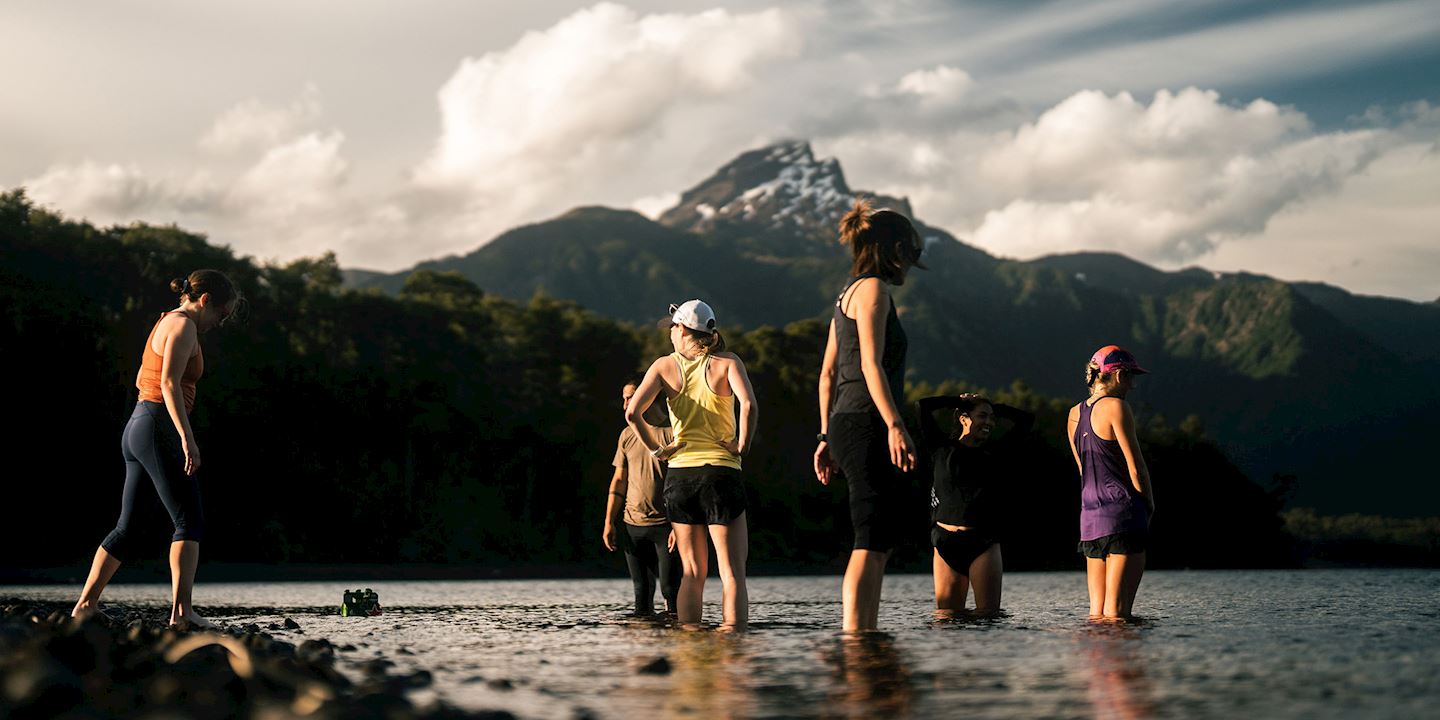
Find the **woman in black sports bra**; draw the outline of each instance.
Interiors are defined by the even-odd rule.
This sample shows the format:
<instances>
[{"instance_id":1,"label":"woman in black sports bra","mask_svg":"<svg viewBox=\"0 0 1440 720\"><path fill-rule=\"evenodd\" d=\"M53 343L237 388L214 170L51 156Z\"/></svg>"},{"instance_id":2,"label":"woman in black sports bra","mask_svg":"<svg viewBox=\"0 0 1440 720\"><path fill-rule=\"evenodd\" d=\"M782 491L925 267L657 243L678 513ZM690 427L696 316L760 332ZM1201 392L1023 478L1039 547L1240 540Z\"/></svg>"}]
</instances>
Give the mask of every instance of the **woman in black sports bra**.
<instances>
[{"instance_id":1,"label":"woman in black sports bra","mask_svg":"<svg viewBox=\"0 0 1440 720\"><path fill-rule=\"evenodd\" d=\"M976 613L991 613L999 611L1003 568L1000 541L1005 529L1007 481L1003 448L989 442L998 419L1014 423L999 445L1023 436L1034 423L1034 415L990 400L978 394L968 393L957 396L941 396L922 399L917 404L922 441L932 463L933 483L931 492L933 567L937 612L944 617L965 611L967 593L973 590ZM947 437L933 416L940 410L954 410L957 432Z\"/></svg>"},{"instance_id":2,"label":"woman in black sports bra","mask_svg":"<svg viewBox=\"0 0 1440 720\"><path fill-rule=\"evenodd\" d=\"M840 221L841 241L851 246L853 258L851 280L836 302L819 381L820 431L813 461L818 481L826 485L837 472L846 476L855 542L842 586L843 626L846 631L876 629L885 565L900 536L905 482L901 474L915 468L915 448L898 409L902 399L905 358L908 343L887 287L902 285L910 267L925 267L918 262L924 245L908 218L889 209L873 210L863 199Z\"/></svg>"}]
</instances>

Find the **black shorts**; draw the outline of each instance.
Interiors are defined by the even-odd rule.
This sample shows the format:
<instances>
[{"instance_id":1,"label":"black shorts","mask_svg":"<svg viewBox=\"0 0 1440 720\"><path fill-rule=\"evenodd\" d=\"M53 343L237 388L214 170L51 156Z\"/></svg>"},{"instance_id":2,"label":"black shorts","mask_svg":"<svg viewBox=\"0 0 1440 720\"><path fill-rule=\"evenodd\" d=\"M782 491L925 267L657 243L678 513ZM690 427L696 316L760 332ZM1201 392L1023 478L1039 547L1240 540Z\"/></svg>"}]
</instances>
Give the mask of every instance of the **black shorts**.
<instances>
[{"instance_id":1,"label":"black shorts","mask_svg":"<svg viewBox=\"0 0 1440 720\"><path fill-rule=\"evenodd\" d=\"M723 466L705 465L700 467L680 468L669 468L666 475L664 494L667 516L672 524L703 525L728 525L746 511L746 495L739 470Z\"/></svg>"},{"instance_id":2,"label":"black shorts","mask_svg":"<svg viewBox=\"0 0 1440 720\"><path fill-rule=\"evenodd\" d=\"M1103 559L1111 554L1123 555L1145 553L1148 545L1148 530L1135 530L1106 536L1089 541L1080 541L1076 550L1088 558Z\"/></svg>"},{"instance_id":3,"label":"black shorts","mask_svg":"<svg viewBox=\"0 0 1440 720\"><path fill-rule=\"evenodd\" d=\"M932 543L939 555L954 572L967 577L971 563L999 541L976 530L951 531L936 525L931 530Z\"/></svg>"},{"instance_id":4,"label":"black shorts","mask_svg":"<svg viewBox=\"0 0 1440 720\"><path fill-rule=\"evenodd\" d=\"M906 496L903 476L890 460L887 427L877 412L863 413L837 413L831 417L827 433L831 456L847 480L855 549L886 552L895 548L901 533L900 527L906 517L904 503Z\"/></svg>"}]
</instances>

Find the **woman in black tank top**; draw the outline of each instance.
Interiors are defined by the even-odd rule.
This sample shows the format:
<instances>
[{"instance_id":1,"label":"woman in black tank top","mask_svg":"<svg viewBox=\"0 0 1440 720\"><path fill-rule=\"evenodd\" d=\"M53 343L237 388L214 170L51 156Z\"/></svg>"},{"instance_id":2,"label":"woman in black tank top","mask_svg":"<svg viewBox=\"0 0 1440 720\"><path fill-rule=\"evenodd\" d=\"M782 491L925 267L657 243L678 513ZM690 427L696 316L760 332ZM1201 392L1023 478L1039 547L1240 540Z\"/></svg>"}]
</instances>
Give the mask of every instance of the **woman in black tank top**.
<instances>
[{"instance_id":1,"label":"woman in black tank top","mask_svg":"<svg viewBox=\"0 0 1440 720\"><path fill-rule=\"evenodd\" d=\"M818 481L827 485L836 474L846 477L855 541L842 588L845 631L876 629L885 564L900 535L905 481L901 474L915 468L915 446L900 416L907 339L886 286L903 284L910 267L924 267L919 260L923 245L914 227L905 216L887 209L873 210L863 199L840 221L841 241L851 246L853 259L851 279L836 302L819 382L820 430L813 462Z\"/></svg>"},{"instance_id":2,"label":"woman in black tank top","mask_svg":"<svg viewBox=\"0 0 1440 720\"><path fill-rule=\"evenodd\" d=\"M1034 421L1034 415L996 402L971 392L957 396L935 396L917 402L922 447L928 456L933 480L930 497L932 517L931 542L935 550L932 559L937 615L950 618L966 610L966 596L973 591L976 614L998 613L1001 598L1003 565L1000 543L1004 535L1013 498L1012 468L1005 456L1004 446L1028 432ZM946 410L954 411L956 432L948 435L935 420L935 413ZM1013 424L996 447L992 434L1001 419Z\"/></svg>"}]
</instances>

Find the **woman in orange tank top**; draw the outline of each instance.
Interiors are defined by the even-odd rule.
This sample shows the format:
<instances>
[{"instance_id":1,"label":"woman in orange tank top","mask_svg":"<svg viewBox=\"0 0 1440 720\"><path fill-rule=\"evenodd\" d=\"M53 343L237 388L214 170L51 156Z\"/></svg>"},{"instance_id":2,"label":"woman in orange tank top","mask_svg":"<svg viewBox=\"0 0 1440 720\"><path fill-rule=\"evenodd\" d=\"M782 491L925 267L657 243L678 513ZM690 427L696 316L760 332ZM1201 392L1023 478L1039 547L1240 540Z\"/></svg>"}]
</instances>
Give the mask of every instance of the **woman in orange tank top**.
<instances>
[{"instance_id":1,"label":"woman in orange tank top","mask_svg":"<svg viewBox=\"0 0 1440 720\"><path fill-rule=\"evenodd\" d=\"M127 469L119 521L97 550L83 592L71 615L78 616L98 611L100 596L122 561L132 557L142 528L132 526L138 510L158 499L169 514L174 528L169 556L173 583L170 623L205 628L214 626L196 613L191 599L204 523L197 472L201 466L201 453L189 420L195 400L196 384L205 367L198 336L229 319L242 300L239 292L225 275L215 270L199 270L172 282L170 288L181 296L179 308L161 315L147 338L136 383L140 398L121 439Z\"/></svg>"}]
</instances>

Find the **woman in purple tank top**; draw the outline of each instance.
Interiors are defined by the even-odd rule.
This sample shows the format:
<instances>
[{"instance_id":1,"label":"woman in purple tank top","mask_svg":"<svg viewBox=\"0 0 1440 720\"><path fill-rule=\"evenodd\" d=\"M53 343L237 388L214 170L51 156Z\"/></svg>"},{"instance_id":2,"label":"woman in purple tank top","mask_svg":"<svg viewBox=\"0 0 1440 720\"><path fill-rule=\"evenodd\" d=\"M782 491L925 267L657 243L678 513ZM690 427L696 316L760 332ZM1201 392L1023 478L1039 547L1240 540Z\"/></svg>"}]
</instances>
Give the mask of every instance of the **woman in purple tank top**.
<instances>
[{"instance_id":1,"label":"woman in purple tank top","mask_svg":"<svg viewBox=\"0 0 1440 720\"><path fill-rule=\"evenodd\" d=\"M1090 397L1070 410L1068 428L1070 444L1081 476L1080 552L1086 556L1091 619L1130 619L1134 599L1143 574L1150 520L1155 508L1149 473L1138 444L1133 414L1124 400L1138 375L1146 373L1127 350L1111 344L1095 352L1086 368Z\"/></svg>"}]
</instances>

